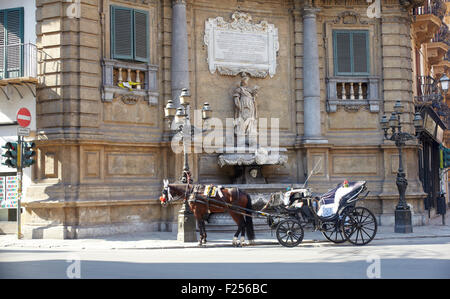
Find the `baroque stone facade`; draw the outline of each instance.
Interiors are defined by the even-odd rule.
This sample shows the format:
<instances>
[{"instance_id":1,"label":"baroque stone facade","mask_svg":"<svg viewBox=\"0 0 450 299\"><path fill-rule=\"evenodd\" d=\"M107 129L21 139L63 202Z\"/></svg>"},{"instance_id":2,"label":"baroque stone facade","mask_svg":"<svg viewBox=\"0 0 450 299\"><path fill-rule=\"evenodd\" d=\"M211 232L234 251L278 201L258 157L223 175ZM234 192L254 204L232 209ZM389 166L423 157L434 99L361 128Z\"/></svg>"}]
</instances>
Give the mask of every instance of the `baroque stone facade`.
<instances>
[{"instance_id":1,"label":"baroque stone facade","mask_svg":"<svg viewBox=\"0 0 450 299\"><path fill-rule=\"evenodd\" d=\"M258 85L258 118L279 118L279 146L286 149L288 162L283 165L271 165L261 169L268 184L279 186L303 183L311 169L319 162L319 171L310 178L309 185L317 192L324 192L343 180L367 180L371 193L364 203L377 214L382 225L392 225L394 208L398 198L395 177L398 164L398 154L394 145L384 140L379 121L382 114L392 112L394 103L398 99L404 102L407 112L406 129L413 132L412 75L410 26L411 14L395 0L381 1L381 18L369 18L367 14L368 3L362 0L326 0L316 1L286 0L188 0L184 1L156 0L79 0L79 15L66 13L76 1L52 0L37 0L37 46L50 55L41 69L37 91L37 137L38 153L33 183L24 202L25 210L23 214L24 232L33 238L76 238L125 232L156 230L171 230L176 220L177 206L166 209L161 208L159 202L163 179L178 180L182 167L182 157L173 153L170 144L170 133L164 120L164 107L168 100L176 99L181 88L188 88L195 107L200 108L206 100L214 109L214 116L223 120L234 117L234 105L231 92L239 85L240 77L211 72L208 63L208 48L205 44L205 22L211 18L220 18L228 22L236 11L251 15L253 24L272 24L277 30L278 44L275 73L264 78L252 77L250 83ZM112 6L147 12L148 59L146 63L112 58ZM368 73L356 76L337 76L333 67L333 31L362 30L368 34ZM196 153L188 157L194 179L202 183L231 184L232 168L220 168L217 154ZM417 144L411 141L404 150L408 186L406 198L413 207L415 224L423 224L422 198L424 194L418 177ZM122 80L142 83L130 89L117 87Z\"/></svg>"}]
</instances>

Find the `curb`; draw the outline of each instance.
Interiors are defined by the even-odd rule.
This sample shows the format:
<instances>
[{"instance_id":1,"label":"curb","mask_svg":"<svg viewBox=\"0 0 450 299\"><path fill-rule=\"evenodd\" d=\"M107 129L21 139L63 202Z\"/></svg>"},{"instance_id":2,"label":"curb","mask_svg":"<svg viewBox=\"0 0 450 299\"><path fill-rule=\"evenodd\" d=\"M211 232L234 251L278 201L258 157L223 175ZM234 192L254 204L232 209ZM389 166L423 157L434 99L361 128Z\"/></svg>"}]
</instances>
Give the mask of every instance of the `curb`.
<instances>
[{"instance_id":1,"label":"curb","mask_svg":"<svg viewBox=\"0 0 450 299\"><path fill-rule=\"evenodd\" d=\"M133 250L131 249L140 250L146 250L169 249L177 249L200 248L239 248L242 246L235 246L231 244L213 244L209 244L200 246L196 244L188 245L161 246L141 247L131 247L111 248L109 249L118 250ZM385 240L412 239L435 238L450 238L450 235L435 235L433 236L406 236L398 238L393 236L381 237L379 238L375 237L374 240ZM303 244L309 244L328 245L332 246L337 245L327 240L310 240L303 240L300 245ZM242 247L252 247L272 245L279 245L282 247L276 240L274 241L262 241L250 246L248 245ZM342 244L348 244L347 242Z\"/></svg>"}]
</instances>

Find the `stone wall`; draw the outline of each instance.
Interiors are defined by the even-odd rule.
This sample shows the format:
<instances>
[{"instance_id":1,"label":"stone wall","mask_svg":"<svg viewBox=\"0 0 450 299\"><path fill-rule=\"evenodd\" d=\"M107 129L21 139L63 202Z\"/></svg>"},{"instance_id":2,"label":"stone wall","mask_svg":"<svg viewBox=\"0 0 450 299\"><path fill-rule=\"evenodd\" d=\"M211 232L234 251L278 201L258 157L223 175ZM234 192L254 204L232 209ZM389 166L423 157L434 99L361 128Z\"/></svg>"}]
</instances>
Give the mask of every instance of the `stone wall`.
<instances>
[{"instance_id":1,"label":"stone wall","mask_svg":"<svg viewBox=\"0 0 450 299\"><path fill-rule=\"evenodd\" d=\"M24 203L26 210L24 217L25 233L33 237L73 238L133 231L172 229L160 223L167 221L172 222L173 212L162 210L157 199L161 190L161 178L168 176L169 163L165 163L168 159L167 143L163 141L163 120L161 116L163 102L157 94L165 84L164 76L153 76L165 58L159 54L165 49L160 34L161 21L159 1L121 1L81 0L77 7L76 2L37 0L37 45L48 55L40 70L40 82L37 92L37 124L38 152L35 170L35 183L28 190L28 195ZM132 98L117 92L111 93L111 99L105 96L105 62L110 58L110 29L109 8L111 4L149 10L149 32L151 43L148 75L155 77L148 96ZM79 18L76 12L79 8Z\"/></svg>"},{"instance_id":2,"label":"stone wall","mask_svg":"<svg viewBox=\"0 0 450 299\"><path fill-rule=\"evenodd\" d=\"M34 182L25 201L24 223L29 229L29 236L71 238L143 230L170 230L178 208L162 209L158 202L163 178L178 179L182 166L182 155L175 155L170 148L170 134L163 118L163 107L172 98L172 0L81 0L80 18L68 17L66 11L72 3L60 0L37 0L37 46L50 55L42 66L37 98L38 163L35 168ZM249 84L260 86L258 100L258 117L280 118L280 146L286 148L289 159L287 165L266 167L262 170L269 183L291 184L303 182L317 162L321 166L308 185L318 192L324 192L343 180L367 180L371 194L365 204L381 217L381 224L389 224L397 198L395 180L398 158L395 146L384 140L379 125L381 115L392 111L395 100L402 99L408 112L413 112L411 49L409 31L409 15L395 0L383 1L381 20L367 18L367 1L316 0L319 9L316 15L320 86L320 135L324 142L303 143L305 121L304 92L304 37L303 0L277 0L253 1L187 0L186 7L189 77L193 108L198 110L207 100L220 120L233 116L232 92L239 83L240 77L210 73L207 61L207 47L204 42L205 20L220 17L227 21L236 10L251 14L253 22L267 21L278 29L279 45L276 73L273 78L251 78ZM374 99L335 105L330 99L330 82L336 79L333 75L332 29L368 29L370 36L370 75L362 80ZM150 61L144 66L110 60L110 15L109 8L111 4L149 11ZM189 161L195 180L205 183L230 184L233 169L218 167L216 153L190 155ZM411 142L405 149L405 162L408 181L407 200L413 205L417 224L421 223L423 193L417 175L417 145ZM148 77L148 90L135 96L118 91L105 83L116 80L119 67L132 69L133 73L141 67ZM412 114L406 114L407 129L411 131ZM115 75L107 77L112 69Z\"/></svg>"}]
</instances>

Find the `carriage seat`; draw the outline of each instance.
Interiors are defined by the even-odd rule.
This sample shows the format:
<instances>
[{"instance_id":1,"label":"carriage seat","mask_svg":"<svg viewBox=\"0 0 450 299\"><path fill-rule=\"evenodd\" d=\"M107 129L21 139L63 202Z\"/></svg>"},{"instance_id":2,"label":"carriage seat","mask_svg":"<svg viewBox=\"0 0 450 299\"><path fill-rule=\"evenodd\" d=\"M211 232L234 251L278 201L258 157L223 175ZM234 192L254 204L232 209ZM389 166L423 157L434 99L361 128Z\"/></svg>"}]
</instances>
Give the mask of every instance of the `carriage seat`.
<instances>
[{"instance_id":1,"label":"carriage seat","mask_svg":"<svg viewBox=\"0 0 450 299\"><path fill-rule=\"evenodd\" d=\"M349 182L346 188L343 183L339 183L336 187L330 190L321 196L319 202L320 207L317 213L318 216L324 217L328 217L332 216L336 214L342 201L350 198L348 197L355 193L353 192L363 187L367 183L364 181L359 181L355 182Z\"/></svg>"}]
</instances>

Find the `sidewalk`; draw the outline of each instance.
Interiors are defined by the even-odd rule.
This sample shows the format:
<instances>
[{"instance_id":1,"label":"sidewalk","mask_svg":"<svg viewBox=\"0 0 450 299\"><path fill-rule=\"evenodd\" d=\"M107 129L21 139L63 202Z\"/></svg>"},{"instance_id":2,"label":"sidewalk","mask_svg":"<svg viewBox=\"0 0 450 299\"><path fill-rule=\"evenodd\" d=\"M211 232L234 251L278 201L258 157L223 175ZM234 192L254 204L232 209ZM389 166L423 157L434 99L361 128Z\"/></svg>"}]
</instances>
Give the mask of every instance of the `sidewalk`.
<instances>
[{"instance_id":1,"label":"sidewalk","mask_svg":"<svg viewBox=\"0 0 450 299\"><path fill-rule=\"evenodd\" d=\"M6 249L10 248L19 249L48 249L71 250L82 250L133 249L165 249L188 248L198 248L197 242L185 243L177 241L177 237L176 232L149 232L147 233L139 233L109 236L100 238L81 239L71 240L47 239L30 239L18 240L16 235L0 235L0 249ZM447 214L445 227L441 222L441 217L436 218L431 220L429 225L413 227L413 233L406 234L394 233L394 228L389 226L379 226L375 240L402 239L411 238L427 238L450 237L450 215ZM232 247L231 241L234 233L208 233L208 242L206 247ZM271 232L256 232L256 246L261 245L279 245L275 235L275 231ZM315 243L320 244L331 243L327 241L321 232L313 232L305 230L305 235L302 244Z\"/></svg>"}]
</instances>

